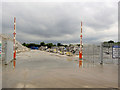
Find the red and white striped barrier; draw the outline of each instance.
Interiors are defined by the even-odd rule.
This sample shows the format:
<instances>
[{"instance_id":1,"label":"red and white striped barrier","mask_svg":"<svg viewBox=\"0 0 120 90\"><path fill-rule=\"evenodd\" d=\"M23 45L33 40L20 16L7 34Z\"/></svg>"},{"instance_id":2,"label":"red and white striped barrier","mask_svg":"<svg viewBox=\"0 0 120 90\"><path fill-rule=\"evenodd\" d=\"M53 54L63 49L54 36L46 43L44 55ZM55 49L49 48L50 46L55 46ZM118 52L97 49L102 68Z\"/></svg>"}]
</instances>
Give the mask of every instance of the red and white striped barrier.
<instances>
[{"instance_id":1,"label":"red and white striped barrier","mask_svg":"<svg viewBox=\"0 0 120 90\"><path fill-rule=\"evenodd\" d=\"M16 17L14 17L14 34L13 32L14 37L13 41L14 43L13 50L14 48L13 60L13 67L15 68L16 61L15 63L16 57L16 48L15 50L16 44Z\"/></svg>"},{"instance_id":2,"label":"red and white striped barrier","mask_svg":"<svg viewBox=\"0 0 120 90\"><path fill-rule=\"evenodd\" d=\"M79 55L79 59L82 59L82 21L81 23L81 29L80 42L80 46Z\"/></svg>"}]
</instances>

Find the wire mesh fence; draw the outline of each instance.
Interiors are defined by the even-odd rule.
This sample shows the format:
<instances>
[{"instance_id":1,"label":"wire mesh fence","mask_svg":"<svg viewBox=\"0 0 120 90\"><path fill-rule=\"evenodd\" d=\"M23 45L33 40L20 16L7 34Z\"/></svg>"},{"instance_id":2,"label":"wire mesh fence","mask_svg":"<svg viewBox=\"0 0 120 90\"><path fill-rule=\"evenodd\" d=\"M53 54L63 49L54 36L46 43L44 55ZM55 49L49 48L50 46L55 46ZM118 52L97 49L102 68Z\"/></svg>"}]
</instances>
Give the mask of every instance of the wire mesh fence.
<instances>
[{"instance_id":1,"label":"wire mesh fence","mask_svg":"<svg viewBox=\"0 0 120 90\"><path fill-rule=\"evenodd\" d=\"M89 61L89 62L98 63L100 62L100 45L90 44L84 44L83 47L83 59Z\"/></svg>"},{"instance_id":2,"label":"wire mesh fence","mask_svg":"<svg viewBox=\"0 0 120 90\"><path fill-rule=\"evenodd\" d=\"M113 58L112 56L113 50L112 52L112 47L107 48L109 47L103 47L103 62L105 63L109 63L107 64L111 63L118 64L118 58Z\"/></svg>"},{"instance_id":3,"label":"wire mesh fence","mask_svg":"<svg viewBox=\"0 0 120 90\"><path fill-rule=\"evenodd\" d=\"M118 64L118 58L113 58L112 55L113 51L112 50L112 46L114 46L114 44L110 47L104 47L103 43L102 45L100 44L84 44L83 47L83 59L90 62L95 63L101 63L102 60L104 62L102 63L109 64Z\"/></svg>"}]
</instances>

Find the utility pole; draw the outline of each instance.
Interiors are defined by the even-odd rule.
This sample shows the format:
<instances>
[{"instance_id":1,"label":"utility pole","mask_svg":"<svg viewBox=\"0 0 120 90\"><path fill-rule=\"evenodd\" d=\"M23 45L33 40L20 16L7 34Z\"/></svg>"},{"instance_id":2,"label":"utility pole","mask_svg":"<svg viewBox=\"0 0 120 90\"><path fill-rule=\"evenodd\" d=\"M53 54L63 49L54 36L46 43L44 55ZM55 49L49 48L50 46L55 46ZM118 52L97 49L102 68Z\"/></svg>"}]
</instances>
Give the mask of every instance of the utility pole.
<instances>
[{"instance_id":1,"label":"utility pole","mask_svg":"<svg viewBox=\"0 0 120 90\"><path fill-rule=\"evenodd\" d=\"M13 49L14 52L13 57L13 68L15 68L16 61L15 63L16 57L16 17L14 17L14 34L13 32L14 37L13 41L14 43L13 47L14 51Z\"/></svg>"}]
</instances>

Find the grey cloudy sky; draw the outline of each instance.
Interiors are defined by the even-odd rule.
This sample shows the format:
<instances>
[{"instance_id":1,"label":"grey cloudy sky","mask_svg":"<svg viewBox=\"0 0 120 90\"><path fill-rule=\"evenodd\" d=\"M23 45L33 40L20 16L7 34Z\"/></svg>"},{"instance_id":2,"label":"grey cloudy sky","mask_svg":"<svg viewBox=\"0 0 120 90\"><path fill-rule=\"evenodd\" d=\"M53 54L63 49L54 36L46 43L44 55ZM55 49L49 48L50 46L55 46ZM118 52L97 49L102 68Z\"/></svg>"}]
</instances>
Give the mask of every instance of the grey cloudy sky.
<instances>
[{"instance_id":1,"label":"grey cloudy sky","mask_svg":"<svg viewBox=\"0 0 120 90\"><path fill-rule=\"evenodd\" d=\"M13 31L13 21L14 15L16 18L16 24L17 40L23 43L24 42L33 42L38 43L42 41L48 42L57 43L59 42L67 44L72 43L79 43L80 39L80 22L83 21L83 42L86 43L97 43L103 41L113 40L118 41L118 3L116 2L15 2L3 2L2 5L2 32L5 33L12 35Z\"/></svg>"}]
</instances>

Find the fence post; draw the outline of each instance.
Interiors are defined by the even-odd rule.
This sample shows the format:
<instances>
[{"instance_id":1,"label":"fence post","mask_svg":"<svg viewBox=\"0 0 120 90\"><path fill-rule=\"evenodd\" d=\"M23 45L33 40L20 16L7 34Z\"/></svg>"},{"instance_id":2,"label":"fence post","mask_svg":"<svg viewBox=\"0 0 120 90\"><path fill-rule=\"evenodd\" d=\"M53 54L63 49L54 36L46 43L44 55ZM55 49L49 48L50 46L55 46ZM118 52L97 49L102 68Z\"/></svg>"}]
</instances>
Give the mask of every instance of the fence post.
<instances>
[{"instance_id":1,"label":"fence post","mask_svg":"<svg viewBox=\"0 0 120 90\"><path fill-rule=\"evenodd\" d=\"M101 43L100 46L100 64L103 64L103 43Z\"/></svg>"},{"instance_id":2,"label":"fence post","mask_svg":"<svg viewBox=\"0 0 120 90\"><path fill-rule=\"evenodd\" d=\"M95 46L93 43L93 64L94 62L94 54L95 54L94 52L95 48L94 50Z\"/></svg>"}]
</instances>

